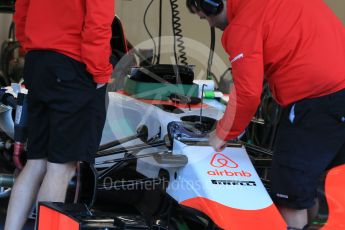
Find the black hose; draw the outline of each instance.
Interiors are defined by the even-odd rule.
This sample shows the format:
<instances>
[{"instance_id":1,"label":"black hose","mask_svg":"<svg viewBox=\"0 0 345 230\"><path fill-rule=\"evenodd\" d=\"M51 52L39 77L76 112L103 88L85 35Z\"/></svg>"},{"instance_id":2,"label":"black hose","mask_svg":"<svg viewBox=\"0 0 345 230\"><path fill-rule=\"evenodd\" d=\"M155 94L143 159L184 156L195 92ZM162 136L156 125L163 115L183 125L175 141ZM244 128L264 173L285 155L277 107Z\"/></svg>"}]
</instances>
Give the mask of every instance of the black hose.
<instances>
[{"instance_id":1,"label":"black hose","mask_svg":"<svg viewBox=\"0 0 345 230\"><path fill-rule=\"evenodd\" d=\"M187 66L188 65L187 60L186 48L184 44L181 26L180 20L181 22L180 13L178 9L178 0L170 0L172 15L172 25L174 37L174 45L175 61L177 65L180 63ZM178 47L178 51L179 55L177 55L177 49Z\"/></svg>"}]
</instances>

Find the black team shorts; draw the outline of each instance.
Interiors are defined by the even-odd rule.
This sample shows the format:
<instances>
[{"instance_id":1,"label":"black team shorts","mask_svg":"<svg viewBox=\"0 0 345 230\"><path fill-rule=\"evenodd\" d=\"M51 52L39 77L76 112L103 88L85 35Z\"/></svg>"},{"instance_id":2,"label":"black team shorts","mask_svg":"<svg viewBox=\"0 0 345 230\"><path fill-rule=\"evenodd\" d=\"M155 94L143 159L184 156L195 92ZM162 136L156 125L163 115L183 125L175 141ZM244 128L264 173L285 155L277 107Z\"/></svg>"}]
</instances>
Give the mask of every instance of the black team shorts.
<instances>
[{"instance_id":1,"label":"black team shorts","mask_svg":"<svg viewBox=\"0 0 345 230\"><path fill-rule=\"evenodd\" d=\"M28 147L27 159L46 159L52 163L64 163L76 161L94 162L93 155L97 152L99 145L105 121L106 111L105 99L106 93L106 85L97 90L92 77L86 70L86 65L62 54L51 51L31 51L25 56L24 78L24 82L29 91L28 96Z\"/></svg>"},{"instance_id":2,"label":"black team shorts","mask_svg":"<svg viewBox=\"0 0 345 230\"><path fill-rule=\"evenodd\" d=\"M313 207L317 193L317 188L320 183L320 178L324 172L332 167L345 163L345 90L340 91L323 97L302 100L284 109L277 136L277 140L274 152L271 176L271 195L275 203L279 205L294 209L307 209Z\"/></svg>"}]
</instances>

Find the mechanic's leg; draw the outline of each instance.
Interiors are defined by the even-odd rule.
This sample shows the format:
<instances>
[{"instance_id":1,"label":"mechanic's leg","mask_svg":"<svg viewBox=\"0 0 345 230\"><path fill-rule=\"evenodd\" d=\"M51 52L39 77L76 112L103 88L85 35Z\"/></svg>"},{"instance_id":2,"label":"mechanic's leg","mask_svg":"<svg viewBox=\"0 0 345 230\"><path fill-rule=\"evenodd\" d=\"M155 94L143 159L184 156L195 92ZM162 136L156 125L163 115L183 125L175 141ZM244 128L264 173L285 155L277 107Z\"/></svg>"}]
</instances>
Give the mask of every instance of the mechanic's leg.
<instances>
[{"instance_id":1,"label":"mechanic's leg","mask_svg":"<svg viewBox=\"0 0 345 230\"><path fill-rule=\"evenodd\" d=\"M307 209L299 210L289 208L281 206L278 206L278 208L281 214L285 220L288 226L297 229L302 229L307 225L308 221Z\"/></svg>"},{"instance_id":2,"label":"mechanic's leg","mask_svg":"<svg viewBox=\"0 0 345 230\"><path fill-rule=\"evenodd\" d=\"M28 160L25 166L20 174L16 179L15 184L13 188L8 208L5 226L5 230L21 230L26 222L28 215L36 198L37 193L46 171L47 164L47 160Z\"/></svg>"},{"instance_id":3,"label":"mechanic's leg","mask_svg":"<svg viewBox=\"0 0 345 230\"><path fill-rule=\"evenodd\" d=\"M69 182L75 174L76 166L76 162L71 162L63 164L59 164L47 162L47 171L42 183L41 187L39 191L37 201L64 202L65 200L67 189Z\"/></svg>"}]
</instances>

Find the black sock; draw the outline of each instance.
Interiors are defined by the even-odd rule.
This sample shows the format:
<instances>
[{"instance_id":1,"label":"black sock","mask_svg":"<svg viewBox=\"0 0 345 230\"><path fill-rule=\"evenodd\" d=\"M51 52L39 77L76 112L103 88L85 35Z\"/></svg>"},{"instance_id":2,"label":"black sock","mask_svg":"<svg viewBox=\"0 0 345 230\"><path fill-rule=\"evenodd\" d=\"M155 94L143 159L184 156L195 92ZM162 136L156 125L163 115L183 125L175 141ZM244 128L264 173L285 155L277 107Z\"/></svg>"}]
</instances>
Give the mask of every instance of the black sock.
<instances>
[{"instance_id":1,"label":"black sock","mask_svg":"<svg viewBox=\"0 0 345 230\"><path fill-rule=\"evenodd\" d=\"M308 224L304 226L303 229L303 230L307 230L309 226L309 224Z\"/></svg>"},{"instance_id":2,"label":"black sock","mask_svg":"<svg viewBox=\"0 0 345 230\"><path fill-rule=\"evenodd\" d=\"M287 230L307 230L309 226L309 224L306 225L302 228L303 229L291 227L287 227Z\"/></svg>"}]
</instances>

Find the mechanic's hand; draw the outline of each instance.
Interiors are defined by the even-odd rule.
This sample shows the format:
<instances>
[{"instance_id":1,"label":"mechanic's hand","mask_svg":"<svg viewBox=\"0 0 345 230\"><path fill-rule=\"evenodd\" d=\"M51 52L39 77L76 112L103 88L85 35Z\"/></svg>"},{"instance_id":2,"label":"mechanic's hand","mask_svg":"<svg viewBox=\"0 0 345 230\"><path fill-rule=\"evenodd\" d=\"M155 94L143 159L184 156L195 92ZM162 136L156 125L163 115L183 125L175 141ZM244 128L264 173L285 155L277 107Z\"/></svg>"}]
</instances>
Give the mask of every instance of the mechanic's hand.
<instances>
[{"instance_id":1,"label":"mechanic's hand","mask_svg":"<svg viewBox=\"0 0 345 230\"><path fill-rule=\"evenodd\" d=\"M104 83L99 83L101 84L98 83L96 87L96 89L97 89L101 88L107 84Z\"/></svg>"},{"instance_id":2,"label":"mechanic's hand","mask_svg":"<svg viewBox=\"0 0 345 230\"><path fill-rule=\"evenodd\" d=\"M224 150L226 146L227 142L217 137L216 133L214 130L213 132L209 134L209 144L216 150L214 151L220 152Z\"/></svg>"}]
</instances>

